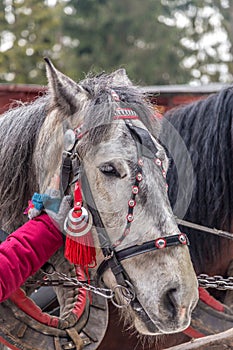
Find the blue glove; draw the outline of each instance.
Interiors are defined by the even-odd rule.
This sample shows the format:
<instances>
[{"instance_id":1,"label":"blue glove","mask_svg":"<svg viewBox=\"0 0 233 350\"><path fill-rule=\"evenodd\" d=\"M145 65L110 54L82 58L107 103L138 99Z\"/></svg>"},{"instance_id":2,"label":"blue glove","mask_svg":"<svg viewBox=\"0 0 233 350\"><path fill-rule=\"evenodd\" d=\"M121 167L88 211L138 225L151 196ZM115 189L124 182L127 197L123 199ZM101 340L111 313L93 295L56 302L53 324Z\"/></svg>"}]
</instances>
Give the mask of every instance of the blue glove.
<instances>
[{"instance_id":1,"label":"blue glove","mask_svg":"<svg viewBox=\"0 0 233 350\"><path fill-rule=\"evenodd\" d=\"M43 210L47 213L57 226L63 231L63 224L66 217L68 213L71 208L72 200L72 196L66 196L61 200L60 192L59 187L59 181L60 181L59 177L55 175L52 179L50 184L44 194L34 193L30 204L27 212L29 220L39 215L40 215Z\"/></svg>"},{"instance_id":2,"label":"blue glove","mask_svg":"<svg viewBox=\"0 0 233 350\"><path fill-rule=\"evenodd\" d=\"M34 206L38 211L43 211L41 210L46 209L54 211L56 213L58 212L60 205L61 201L60 194L60 190L48 189L44 194L34 193L32 197L32 203Z\"/></svg>"}]
</instances>

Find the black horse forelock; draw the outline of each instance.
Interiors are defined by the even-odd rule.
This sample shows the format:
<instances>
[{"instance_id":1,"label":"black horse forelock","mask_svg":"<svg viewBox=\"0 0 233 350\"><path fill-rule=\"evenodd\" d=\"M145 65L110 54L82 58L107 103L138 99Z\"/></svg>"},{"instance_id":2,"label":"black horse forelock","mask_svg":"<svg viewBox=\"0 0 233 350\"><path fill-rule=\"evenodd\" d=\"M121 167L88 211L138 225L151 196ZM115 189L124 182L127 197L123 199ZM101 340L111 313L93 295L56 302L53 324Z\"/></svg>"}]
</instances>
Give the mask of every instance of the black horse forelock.
<instances>
[{"instance_id":1,"label":"black horse forelock","mask_svg":"<svg viewBox=\"0 0 233 350\"><path fill-rule=\"evenodd\" d=\"M213 228L230 230L232 221L233 209L233 180L232 143L233 93L233 87L229 87L207 98L170 111L165 114L165 118L171 123L179 133L184 141L191 158L194 174L194 184L192 198L184 219ZM183 232L189 232L189 237L191 244L191 254L196 268L199 272L205 270L205 264L211 261L216 261L221 251L221 245L227 242L216 236L182 227ZM185 171L186 165L181 156L181 161L176 165L172 160L168 175L169 191L169 195L172 207L176 201L177 189L179 185L176 171L176 167L181 167L181 171ZM179 146L173 145L173 152L179 153ZM168 134L165 142L174 142ZM166 135L166 126L163 131Z\"/></svg>"}]
</instances>

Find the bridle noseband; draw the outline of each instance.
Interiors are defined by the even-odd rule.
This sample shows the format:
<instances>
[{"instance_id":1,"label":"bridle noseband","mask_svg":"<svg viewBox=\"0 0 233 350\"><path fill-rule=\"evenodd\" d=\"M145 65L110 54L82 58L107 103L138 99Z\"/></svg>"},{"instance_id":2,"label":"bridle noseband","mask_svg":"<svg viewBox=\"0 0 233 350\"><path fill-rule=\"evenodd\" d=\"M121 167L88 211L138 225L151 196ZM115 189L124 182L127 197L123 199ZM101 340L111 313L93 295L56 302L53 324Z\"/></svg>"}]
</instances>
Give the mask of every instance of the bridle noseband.
<instances>
[{"instance_id":1,"label":"bridle noseband","mask_svg":"<svg viewBox=\"0 0 233 350\"><path fill-rule=\"evenodd\" d=\"M104 272L110 268L118 284L118 288L126 288L129 292L130 296L126 297L127 301L136 311L143 315L148 327L153 327L152 321L150 321L149 317L138 301L133 286L127 273L120 262L138 255L178 245L189 245L187 236L183 233L175 235L162 237L145 242L139 245L135 245L119 250L116 249L130 232L131 224L133 220L133 214L136 201L136 197L140 189L140 183L143 179L142 171L143 163L143 157L154 160L155 165L160 168L164 177L166 176L161 160L156 157L157 149L148 131L132 124L131 119L140 119L135 112L129 108L117 108L116 111L115 119L123 119L130 133L136 144L138 161L137 162L137 172L132 190L131 197L128 202L128 212L126 218L126 226L121 236L113 243L111 241L94 200L90 186L86 175L84 169L81 170L81 162L76 152L76 147L79 140L83 136L81 132L77 133L71 149L66 154L63 161L62 172L62 180L63 190L69 186L69 181L72 173L75 179L72 183L76 181L81 181L86 204L93 218L93 223L98 235L99 243L103 253L104 259L97 269L97 280L99 281ZM74 159L76 164L73 169Z\"/></svg>"}]
</instances>

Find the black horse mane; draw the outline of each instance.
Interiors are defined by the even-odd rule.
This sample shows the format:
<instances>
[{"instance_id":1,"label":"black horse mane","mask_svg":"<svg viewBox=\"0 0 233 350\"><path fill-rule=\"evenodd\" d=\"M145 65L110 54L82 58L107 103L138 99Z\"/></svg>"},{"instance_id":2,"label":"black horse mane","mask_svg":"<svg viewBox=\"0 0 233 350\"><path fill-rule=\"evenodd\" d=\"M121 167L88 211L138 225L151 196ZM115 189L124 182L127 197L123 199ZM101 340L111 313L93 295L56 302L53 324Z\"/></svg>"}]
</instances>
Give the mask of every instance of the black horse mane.
<instances>
[{"instance_id":1,"label":"black horse mane","mask_svg":"<svg viewBox=\"0 0 233 350\"><path fill-rule=\"evenodd\" d=\"M233 180L232 135L233 101L233 87L229 87L224 89L218 93L210 96L206 99L195 102L170 111L165 114L164 133L166 134L166 121L168 120L175 128L179 133L184 141L190 156L193 168L194 177L192 199L185 215L183 219L213 228L222 229L230 231L232 221L233 205ZM213 235L192 230L185 227L181 229L189 234L191 245L191 253L194 264L197 270L203 271L206 263L216 261L221 251L221 245L227 242ZM176 159L180 159L179 164L175 164L171 159L171 165L168 173L169 193L169 197L173 207L176 201L178 182L176 167L181 169L184 173L186 170L186 163L180 154ZM180 153L179 145L172 139L171 134L164 137L168 144L172 145L173 152Z\"/></svg>"}]
</instances>

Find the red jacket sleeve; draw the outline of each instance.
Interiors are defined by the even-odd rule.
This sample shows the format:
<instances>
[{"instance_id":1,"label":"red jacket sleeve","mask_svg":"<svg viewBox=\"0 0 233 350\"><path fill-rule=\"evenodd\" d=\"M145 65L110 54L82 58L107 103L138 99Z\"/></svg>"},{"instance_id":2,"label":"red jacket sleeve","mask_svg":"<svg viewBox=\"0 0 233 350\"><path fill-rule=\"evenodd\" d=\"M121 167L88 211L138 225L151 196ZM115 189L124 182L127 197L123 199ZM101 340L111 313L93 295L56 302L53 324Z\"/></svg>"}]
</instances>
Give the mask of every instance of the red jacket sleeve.
<instances>
[{"instance_id":1,"label":"red jacket sleeve","mask_svg":"<svg viewBox=\"0 0 233 350\"><path fill-rule=\"evenodd\" d=\"M6 299L26 281L28 277L34 274L56 251L63 243L62 233L55 227L47 214L43 214L29 221L10 235L8 237L4 242L0 244L0 303Z\"/></svg>"}]
</instances>

